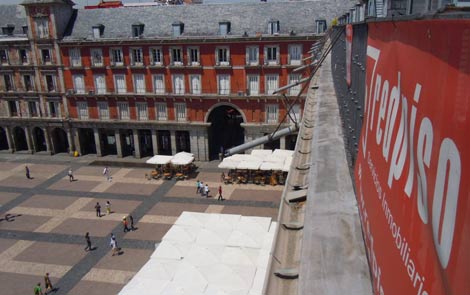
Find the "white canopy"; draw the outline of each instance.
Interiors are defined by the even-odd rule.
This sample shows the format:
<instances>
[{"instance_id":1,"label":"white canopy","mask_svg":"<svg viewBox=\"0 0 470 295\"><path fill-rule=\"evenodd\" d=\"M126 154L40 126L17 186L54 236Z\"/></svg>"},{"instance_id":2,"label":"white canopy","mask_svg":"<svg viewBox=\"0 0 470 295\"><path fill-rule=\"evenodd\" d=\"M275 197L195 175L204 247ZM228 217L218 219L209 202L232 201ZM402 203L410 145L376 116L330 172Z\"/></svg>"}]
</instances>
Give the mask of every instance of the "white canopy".
<instances>
[{"instance_id":1,"label":"white canopy","mask_svg":"<svg viewBox=\"0 0 470 295\"><path fill-rule=\"evenodd\" d=\"M291 163L292 165L293 156L291 156L286 158L282 169L284 172L288 172L290 169Z\"/></svg>"},{"instance_id":2,"label":"white canopy","mask_svg":"<svg viewBox=\"0 0 470 295\"><path fill-rule=\"evenodd\" d=\"M181 152L180 152L174 155L173 157L176 158L187 158L191 157L194 158L194 154L193 153L183 152L185 151Z\"/></svg>"},{"instance_id":3,"label":"white canopy","mask_svg":"<svg viewBox=\"0 0 470 295\"><path fill-rule=\"evenodd\" d=\"M238 164L237 169L245 169L254 170L258 170L262 163L262 161L258 159L252 159L250 160L246 160L242 161Z\"/></svg>"},{"instance_id":4,"label":"white canopy","mask_svg":"<svg viewBox=\"0 0 470 295\"><path fill-rule=\"evenodd\" d=\"M261 149L255 149L251 151L251 155L259 158L263 160L271 156L272 155L272 151L271 150Z\"/></svg>"},{"instance_id":5,"label":"white canopy","mask_svg":"<svg viewBox=\"0 0 470 295\"><path fill-rule=\"evenodd\" d=\"M173 156L160 155L156 155L146 161L147 164L149 164L164 165L170 163L170 162L173 157Z\"/></svg>"},{"instance_id":6,"label":"white canopy","mask_svg":"<svg viewBox=\"0 0 470 295\"><path fill-rule=\"evenodd\" d=\"M224 158L222 162L218 165L218 168L223 169L236 169L240 161L234 160L233 158L229 157L225 158Z\"/></svg>"},{"instance_id":7,"label":"white canopy","mask_svg":"<svg viewBox=\"0 0 470 295\"><path fill-rule=\"evenodd\" d=\"M281 157L285 158L294 154L294 151L292 150L276 149L272 154L273 157Z\"/></svg>"},{"instance_id":8,"label":"white canopy","mask_svg":"<svg viewBox=\"0 0 470 295\"><path fill-rule=\"evenodd\" d=\"M175 158L171 159L171 163L174 165L187 165L193 162L194 160L194 158L192 157L186 157L188 156L182 157L183 156L179 157L173 157Z\"/></svg>"},{"instance_id":9,"label":"white canopy","mask_svg":"<svg viewBox=\"0 0 470 295\"><path fill-rule=\"evenodd\" d=\"M267 171L272 170L282 170L284 165L284 163L280 162L263 162L260 167L260 168L258 169Z\"/></svg>"}]
</instances>

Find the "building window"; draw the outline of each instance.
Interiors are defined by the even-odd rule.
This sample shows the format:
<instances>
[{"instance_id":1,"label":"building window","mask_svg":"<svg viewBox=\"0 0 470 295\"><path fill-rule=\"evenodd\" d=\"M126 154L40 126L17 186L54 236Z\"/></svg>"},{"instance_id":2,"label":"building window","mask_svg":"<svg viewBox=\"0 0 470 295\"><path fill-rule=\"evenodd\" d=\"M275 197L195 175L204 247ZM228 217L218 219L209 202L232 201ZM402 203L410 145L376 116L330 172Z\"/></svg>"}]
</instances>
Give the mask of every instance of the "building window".
<instances>
[{"instance_id":1,"label":"building window","mask_svg":"<svg viewBox=\"0 0 470 295\"><path fill-rule=\"evenodd\" d=\"M34 101L28 101L28 112L30 117L38 117L39 115L37 109L38 111L38 102Z\"/></svg>"},{"instance_id":2,"label":"building window","mask_svg":"<svg viewBox=\"0 0 470 295\"><path fill-rule=\"evenodd\" d=\"M247 95L259 95L259 76L257 75L248 75L247 84Z\"/></svg>"},{"instance_id":3,"label":"building window","mask_svg":"<svg viewBox=\"0 0 470 295\"><path fill-rule=\"evenodd\" d=\"M12 117L16 117L20 114L18 114L18 109L17 102L15 101L8 101L8 105L11 118Z\"/></svg>"},{"instance_id":4,"label":"building window","mask_svg":"<svg viewBox=\"0 0 470 295\"><path fill-rule=\"evenodd\" d=\"M91 62L92 66L103 66L103 56L102 49L98 48L94 48L90 50L91 56Z\"/></svg>"},{"instance_id":5,"label":"building window","mask_svg":"<svg viewBox=\"0 0 470 295\"><path fill-rule=\"evenodd\" d=\"M246 48L246 64L249 65L258 65L259 63L259 47L257 46L250 46Z\"/></svg>"},{"instance_id":6,"label":"building window","mask_svg":"<svg viewBox=\"0 0 470 295\"><path fill-rule=\"evenodd\" d=\"M276 20L272 20L274 21L269 21L268 26L268 32L270 35L279 34L280 30L280 22Z\"/></svg>"},{"instance_id":7,"label":"building window","mask_svg":"<svg viewBox=\"0 0 470 295\"><path fill-rule=\"evenodd\" d=\"M265 75L266 81L266 89L265 93L269 95L272 95L274 91L278 88L278 75L276 74Z\"/></svg>"},{"instance_id":8,"label":"building window","mask_svg":"<svg viewBox=\"0 0 470 295\"><path fill-rule=\"evenodd\" d=\"M302 56L302 45L289 45L289 63L292 65L299 65L301 64Z\"/></svg>"},{"instance_id":9,"label":"building window","mask_svg":"<svg viewBox=\"0 0 470 295\"><path fill-rule=\"evenodd\" d=\"M145 81L145 79L144 74L134 74L133 77L134 87L134 91L135 93L139 93L141 94L146 92Z\"/></svg>"},{"instance_id":10,"label":"building window","mask_svg":"<svg viewBox=\"0 0 470 295\"><path fill-rule=\"evenodd\" d=\"M289 122L292 123L296 123L292 120L297 120L295 121L300 122L301 117L300 106L299 104L294 104L296 105L293 105L289 112L290 116L289 117Z\"/></svg>"},{"instance_id":11,"label":"building window","mask_svg":"<svg viewBox=\"0 0 470 295\"><path fill-rule=\"evenodd\" d=\"M163 65L163 56L162 49L160 48L151 48L150 51L150 56L152 65Z\"/></svg>"},{"instance_id":12,"label":"building window","mask_svg":"<svg viewBox=\"0 0 470 295\"><path fill-rule=\"evenodd\" d=\"M132 48L131 51L131 64L134 65L143 65L143 59L142 48Z\"/></svg>"},{"instance_id":13,"label":"building window","mask_svg":"<svg viewBox=\"0 0 470 295\"><path fill-rule=\"evenodd\" d=\"M186 109L186 104L184 103L176 103L174 104L175 110L175 115L176 121L185 121L187 120Z\"/></svg>"},{"instance_id":14,"label":"building window","mask_svg":"<svg viewBox=\"0 0 470 295\"><path fill-rule=\"evenodd\" d=\"M51 101L48 103L49 111L49 117L52 117L57 118L61 116L60 106L60 102L56 101Z\"/></svg>"},{"instance_id":15,"label":"building window","mask_svg":"<svg viewBox=\"0 0 470 295\"><path fill-rule=\"evenodd\" d=\"M23 79L24 89L26 91L34 91L34 81L31 75L27 74L28 75L23 75Z\"/></svg>"},{"instance_id":16,"label":"building window","mask_svg":"<svg viewBox=\"0 0 470 295\"><path fill-rule=\"evenodd\" d=\"M201 94L201 76L199 75L191 75L190 78L191 84L190 82L191 89L191 93L194 94Z\"/></svg>"},{"instance_id":17,"label":"building window","mask_svg":"<svg viewBox=\"0 0 470 295\"><path fill-rule=\"evenodd\" d=\"M49 49L42 49L41 51L42 63L45 64L50 64L52 63L50 51Z\"/></svg>"},{"instance_id":18,"label":"building window","mask_svg":"<svg viewBox=\"0 0 470 295\"><path fill-rule=\"evenodd\" d=\"M128 120L130 119L129 110L129 106L127 102L118 102L117 105L118 107L119 119L124 120Z\"/></svg>"},{"instance_id":19,"label":"building window","mask_svg":"<svg viewBox=\"0 0 470 295\"><path fill-rule=\"evenodd\" d=\"M13 91L14 89L14 87L12 75L8 74L5 74L4 77L4 87L5 91Z\"/></svg>"},{"instance_id":20,"label":"building window","mask_svg":"<svg viewBox=\"0 0 470 295\"><path fill-rule=\"evenodd\" d=\"M216 65L229 65L229 57L230 59L229 52L229 48L227 47L218 47L216 50Z\"/></svg>"},{"instance_id":21,"label":"building window","mask_svg":"<svg viewBox=\"0 0 470 295\"><path fill-rule=\"evenodd\" d=\"M54 75L45 75L45 78L46 88L48 92L52 92L56 91L56 84Z\"/></svg>"},{"instance_id":22,"label":"building window","mask_svg":"<svg viewBox=\"0 0 470 295\"><path fill-rule=\"evenodd\" d=\"M277 46L266 46L265 49L265 64L268 65L278 65L279 63L279 47Z\"/></svg>"},{"instance_id":23,"label":"building window","mask_svg":"<svg viewBox=\"0 0 470 295\"><path fill-rule=\"evenodd\" d=\"M137 113L137 120L143 121L147 121L148 119L148 107L146 102L138 102L136 103Z\"/></svg>"},{"instance_id":24,"label":"building window","mask_svg":"<svg viewBox=\"0 0 470 295\"><path fill-rule=\"evenodd\" d=\"M4 27L2 27L2 34L5 35L12 36L14 31L15 26L11 24L8 25Z\"/></svg>"},{"instance_id":25,"label":"building window","mask_svg":"<svg viewBox=\"0 0 470 295\"><path fill-rule=\"evenodd\" d=\"M123 56L122 49L120 48L112 48L110 51L110 53L111 65L120 66L121 66L124 64L123 60Z\"/></svg>"},{"instance_id":26,"label":"building window","mask_svg":"<svg viewBox=\"0 0 470 295\"><path fill-rule=\"evenodd\" d=\"M189 65L194 65L192 66L200 65L200 59L199 48L195 47L192 47L188 48L188 55Z\"/></svg>"},{"instance_id":27,"label":"building window","mask_svg":"<svg viewBox=\"0 0 470 295\"><path fill-rule=\"evenodd\" d=\"M9 64L8 53L6 49L0 49L0 63L3 65L7 65Z\"/></svg>"},{"instance_id":28,"label":"building window","mask_svg":"<svg viewBox=\"0 0 470 295\"><path fill-rule=\"evenodd\" d=\"M181 52L181 48L172 48L171 47L170 52L171 57L172 65L182 65L183 63L182 55Z\"/></svg>"},{"instance_id":29,"label":"building window","mask_svg":"<svg viewBox=\"0 0 470 295\"><path fill-rule=\"evenodd\" d=\"M22 64L29 64L29 57L28 50L26 49L19 49L18 53L19 55L21 65Z\"/></svg>"},{"instance_id":30,"label":"building window","mask_svg":"<svg viewBox=\"0 0 470 295\"><path fill-rule=\"evenodd\" d=\"M315 21L316 25L316 32L317 34L321 34L325 32L327 28L327 25L326 20L317 20Z\"/></svg>"},{"instance_id":31,"label":"building window","mask_svg":"<svg viewBox=\"0 0 470 295\"><path fill-rule=\"evenodd\" d=\"M132 36L135 37L139 37L143 35L144 29L144 24L139 23L137 24L132 25Z\"/></svg>"},{"instance_id":32,"label":"building window","mask_svg":"<svg viewBox=\"0 0 470 295\"><path fill-rule=\"evenodd\" d=\"M115 91L119 94L126 93L127 91L127 89L125 75L114 75L115 89Z\"/></svg>"},{"instance_id":33,"label":"building window","mask_svg":"<svg viewBox=\"0 0 470 295\"><path fill-rule=\"evenodd\" d=\"M189 132L187 131L177 131L175 132L176 150L178 152L182 152L182 151L186 152L190 152L190 139Z\"/></svg>"},{"instance_id":34,"label":"building window","mask_svg":"<svg viewBox=\"0 0 470 295\"><path fill-rule=\"evenodd\" d=\"M278 121L278 105L276 104L267 104L266 107L266 122L269 123L277 123Z\"/></svg>"},{"instance_id":35,"label":"building window","mask_svg":"<svg viewBox=\"0 0 470 295\"><path fill-rule=\"evenodd\" d=\"M87 102L82 101L78 101L77 103L78 115L78 119L85 120L89 118L88 115L88 106Z\"/></svg>"},{"instance_id":36,"label":"building window","mask_svg":"<svg viewBox=\"0 0 470 295\"><path fill-rule=\"evenodd\" d=\"M92 28L93 37L96 39L98 39L102 37L104 32L104 26L100 24L96 25L95 24Z\"/></svg>"},{"instance_id":37,"label":"building window","mask_svg":"<svg viewBox=\"0 0 470 295\"><path fill-rule=\"evenodd\" d=\"M85 92L84 77L83 75L73 75L73 80L75 93L82 94L86 93Z\"/></svg>"},{"instance_id":38,"label":"building window","mask_svg":"<svg viewBox=\"0 0 470 295\"><path fill-rule=\"evenodd\" d=\"M109 109L108 102L104 101L98 101L97 103L99 115L100 120L109 120Z\"/></svg>"},{"instance_id":39,"label":"building window","mask_svg":"<svg viewBox=\"0 0 470 295\"><path fill-rule=\"evenodd\" d=\"M156 108L156 119L159 121L165 121L168 119L167 116L167 107L166 103L157 103L155 104Z\"/></svg>"},{"instance_id":40,"label":"building window","mask_svg":"<svg viewBox=\"0 0 470 295\"><path fill-rule=\"evenodd\" d=\"M153 75L153 82L154 92L157 94L163 94L165 93L165 89L164 76L163 74Z\"/></svg>"},{"instance_id":41,"label":"building window","mask_svg":"<svg viewBox=\"0 0 470 295\"><path fill-rule=\"evenodd\" d=\"M49 28L48 23L49 25L48 18L49 17L40 17L35 19L36 31L36 36L39 38L48 38L49 36Z\"/></svg>"},{"instance_id":42,"label":"building window","mask_svg":"<svg viewBox=\"0 0 470 295\"><path fill-rule=\"evenodd\" d=\"M295 96L299 94L302 86L301 84L289 88L289 95L295 95ZM289 84L293 84L301 80L301 75L299 74L290 74L289 77Z\"/></svg>"},{"instance_id":43,"label":"building window","mask_svg":"<svg viewBox=\"0 0 470 295\"><path fill-rule=\"evenodd\" d=\"M97 94L104 94L107 92L106 85L105 76L104 74L100 74L98 75L94 75L94 79L95 91Z\"/></svg>"},{"instance_id":44,"label":"building window","mask_svg":"<svg viewBox=\"0 0 470 295\"><path fill-rule=\"evenodd\" d=\"M28 33L28 26L22 26L22 31L24 35L27 35Z\"/></svg>"},{"instance_id":45,"label":"building window","mask_svg":"<svg viewBox=\"0 0 470 295\"><path fill-rule=\"evenodd\" d=\"M228 75L218 75L218 94L223 95L229 95L230 93L230 76Z\"/></svg>"},{"instance_id":46,"label":"building window","mask_svg":"<svg viewBox=\"0 0 470 295\"><path fill-rule=\"evenodd\" d=\"M230 22L219 22L219 34L223 36L224 36L230 33L231 26Z\"/></svg>"},{"instance_id":47,"label":"building window","mask_svg":"<svg viewBox=\"0 0 470 295\"><path fill-rule=\"evenodd\" d=\"M173 93L176 94L183 94L185 93L184 76L185 75L179 74L177 75L173 75Z\"/></svg>"},{"instance_id":48,"label":"building window","mask_svg":"<svg viewBox=\"0 0 470 295\"><path fill-rule=\"evenodd\" d=\"M77 67L81 66L81 59L80 48L71 48L69 49L70 63L72 67Z\"/></svg>"},{"instance_id":49,"label":"building window","mask_svg":"<svg viewBox=\"0 0 470 295\"><path fill-rule=\"evenodd\" d=\"M177 23L173 23L172 26L173 37L177 37L182 35L184 31L184 24L180 22L175 22Z\"/></svg>"}]
</instances>

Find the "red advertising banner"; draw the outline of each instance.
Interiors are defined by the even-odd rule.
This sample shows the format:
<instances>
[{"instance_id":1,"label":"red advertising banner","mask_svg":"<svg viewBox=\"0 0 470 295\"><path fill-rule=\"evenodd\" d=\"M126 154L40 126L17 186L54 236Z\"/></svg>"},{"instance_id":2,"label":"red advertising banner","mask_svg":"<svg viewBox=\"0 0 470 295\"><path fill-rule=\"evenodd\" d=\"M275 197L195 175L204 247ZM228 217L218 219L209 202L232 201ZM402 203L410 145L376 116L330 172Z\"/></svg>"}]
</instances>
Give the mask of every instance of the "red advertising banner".
<instances>
[{"instance_id":1,"label":"red advertising banner","mask_svg":"<svg viewBox=\"0 0 470 295\"><path fill-rule=\"evenodd\" d=\"M460 294L470 294L470 61L470 20L424 20L417 21L369 23L368 36L365 110L355 174L358 203L371 270L375 294L415 294L419 295Z\"/></svg>"},{"instance_id":2,"label":"red advertising banner","mask_svg":"<svg viewBox=\"0 0 470 295\"><path fill-rule=\"evenodd\" d=\"M348 86L351 86L351 69L352 51L353 31L353 27L351 24L347 24L346 27L346 77L346 81Z\"/></svg>"}]
</instances>

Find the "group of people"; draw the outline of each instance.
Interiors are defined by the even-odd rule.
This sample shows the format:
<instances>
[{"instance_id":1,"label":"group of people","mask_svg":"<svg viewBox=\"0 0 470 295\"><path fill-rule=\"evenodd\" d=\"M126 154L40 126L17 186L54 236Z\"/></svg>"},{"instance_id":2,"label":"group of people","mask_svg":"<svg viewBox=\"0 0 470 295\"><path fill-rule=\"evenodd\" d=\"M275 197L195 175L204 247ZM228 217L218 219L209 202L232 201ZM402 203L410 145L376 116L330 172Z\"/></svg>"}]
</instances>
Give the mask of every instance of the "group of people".
<instances>
[{"instance_id":1,"label":"group of people","mask_svg":"<svg viewBox=\"0 0 470 295\"><path fill-rule=\"evenodd\" d=\"M204 197L208 198L210 190L207 183L205 184L201 181L197 180L196 185L197 189L196 193L199 194ZM224 199L222 195L222 187L223 186L219 185L218 190L218 201L223 201Z\"/></svg>"},{"instance_id":2,"label":"group of people","mask_svg":"<svg viewBox=\"0 0 470 295\"><path fill-rule=\"evenodd\" d=\"M45 292L43 293L41 285L41 284L39 281L37 284L34 288L34 294L37 295L44 295L49 293L47 292L50 292L55 291L55 290L52 285L49 275L49 273L46 273L45 277L44 275L45 288Z\"/></svg>"},{"instance_id":3,"label":"group of people","mask_svg":"<svg viewBox=\"0 0 470 295\"><path fill-rule=\"evenodd\" d=\"M101 206L99 202L97 202L94 208L95 208L96 214L97 217L101 217ZM107 201L106 202L106 211L107 215L110 215L112 213L111 208L111 204L109 200Z\"/></svg>"}]
</instances>

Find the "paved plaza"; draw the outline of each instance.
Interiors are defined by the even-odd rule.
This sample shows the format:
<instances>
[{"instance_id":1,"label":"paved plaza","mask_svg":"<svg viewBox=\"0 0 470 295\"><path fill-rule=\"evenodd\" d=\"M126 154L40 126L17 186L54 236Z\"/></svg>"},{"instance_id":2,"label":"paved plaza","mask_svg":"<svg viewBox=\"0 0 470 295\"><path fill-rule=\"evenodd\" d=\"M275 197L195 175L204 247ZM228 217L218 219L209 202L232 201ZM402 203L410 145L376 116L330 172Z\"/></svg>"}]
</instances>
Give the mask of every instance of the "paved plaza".
<instances>
[{"instance_id":1,"label":"paved plaza","mask_svg":"<svg viewBox=\"0 0 470 295\"><path fill-rule=\"evenodd\" d=\"M89 165L89 161L64 157L42 157L34 156L16 157L3 155L0 159L0 282L3 295L32 294L34 285L39 282L44 287L43 275L48 271L54 286L58 288L55 294L95 294L106 295L117 294L149 258L155 247L183 211L235 214L270 217L276 221L283 186L231 185L222 185L225 201L217 201L217 189L220 184L220 171L216 167L216 163L201 163L196 178L183 181L167 180L148 180L145 176L151 169L110 166L112 181L108 182L102 174L103 166ZM196 179L204 181L211 189L210 198L204 198L196 194ZM124 234L121 223L123 216L133 214L136 230ZM122 249L121 255L112 257L109 238L111 231L115 234L118 244ZM90 232L92 244L96 249L90 252L83 251L86 245L84 234ZM97 217L94 206L98 202L102 205L102 218ZM70 182L66 172L73 168L76 181ZM109 199L113 213L106 214L105 204ZM32 179L26 179L25 172L26 164L30 170Z\"/></svg>"}]
</instances>

